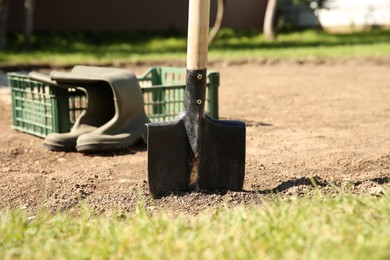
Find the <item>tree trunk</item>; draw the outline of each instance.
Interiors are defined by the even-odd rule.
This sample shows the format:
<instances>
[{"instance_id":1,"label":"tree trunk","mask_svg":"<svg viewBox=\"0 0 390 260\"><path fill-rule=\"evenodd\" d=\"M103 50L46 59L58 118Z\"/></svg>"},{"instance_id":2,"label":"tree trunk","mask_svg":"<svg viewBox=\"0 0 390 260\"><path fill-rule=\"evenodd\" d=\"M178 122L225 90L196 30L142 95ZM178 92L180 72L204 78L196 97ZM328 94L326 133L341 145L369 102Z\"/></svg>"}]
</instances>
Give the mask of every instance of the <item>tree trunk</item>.
<instances>
[{"instance_id":1,"label":"tree trunk","mask_svg":"<svg viewBox=\"0 0 390 260\"><path fill-rule=\"evenodd\" d=\"M319 11L320 11L319 9L315 9L314 11L316 22L316 29L319 31L324 31L324 29L319 18Z\"/></svg>"},{"instance_id":2,"label":"tree trunk","mask_svg":"<svg viewBox=\"0 0 390 260\"><path fill-rule=\"evenodd\" d=\"M24 42L23 44L24 48L30 48L31 40L31 36L33 28L33 24L34 4L34 0L24 0L24 33L23 31L24 38Z\"/></svg>"},{"instance_id":3,"label":"tree trunk","mask_svg":"<svg viewBox=\"0 0 390 260\"><path fill-rule=\"evenodd\" d=\"M209 46L211 43L215 38L219 32L222 24L224 12L224 0L218 0L218 4L217 11L216 20L214 25L211 31L209 37L208 42Z\"/></svg>"},{"instance_id":4,"label":"tree trunk","mask_svg":"<svg viewBox=\"0 0 390 260\"><path fill-rule=\"evenodd\" d=\"M9 0L0 0L0 50L4 49L6 46L6 42L7 24L8 15L9 5Z\"/></svg>"},{"instance_id":5,"label":"tree trunk","mask_svg":"<svg viewBox=\"0 0 390 260\"><path fill-rule=\"evenodd\" d=\"M268 0L264 21L263 31L265 39L270 40L274 40L276 39L275 28L275 21L277 9L278 0Z\"/></svg>"}]
</instances>

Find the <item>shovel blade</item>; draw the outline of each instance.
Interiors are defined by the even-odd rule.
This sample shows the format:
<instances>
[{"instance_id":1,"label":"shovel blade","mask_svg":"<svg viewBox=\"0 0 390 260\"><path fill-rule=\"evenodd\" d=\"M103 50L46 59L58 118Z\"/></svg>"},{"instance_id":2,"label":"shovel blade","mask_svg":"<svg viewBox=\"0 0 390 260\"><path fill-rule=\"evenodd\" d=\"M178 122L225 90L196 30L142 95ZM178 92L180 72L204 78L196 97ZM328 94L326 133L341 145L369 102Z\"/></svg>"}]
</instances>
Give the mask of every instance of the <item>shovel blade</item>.
<instances>
[{"instance_id":1,"label":"shovel blade","mask_svg":"<svg viewBox=\"0 0 390 260\"><path fill-rule=\"evenodd\" d=\"M179 119L178 121L159 123L155 123L147 124L148 130L148 180L149 186L152 196L156 197L164 194L165 193L179 191L187 191L189 188L192 165L194 156L189 143L183 120Z\"/></svg>"},{"instance_id":2,"label":"shovel blade","mask_svg":"<svg viewBox=\"0 0 390 260\"><path fill-rule=\"evenodd\" d=\"M214 120L206 115L203 126L201 155L199 161L198 183L201 190L231 190L238 191L243 189L243 186L245 174L245 160L246 132L245 123L240 121L234 121Z\"/></svg>"}]
</instances>

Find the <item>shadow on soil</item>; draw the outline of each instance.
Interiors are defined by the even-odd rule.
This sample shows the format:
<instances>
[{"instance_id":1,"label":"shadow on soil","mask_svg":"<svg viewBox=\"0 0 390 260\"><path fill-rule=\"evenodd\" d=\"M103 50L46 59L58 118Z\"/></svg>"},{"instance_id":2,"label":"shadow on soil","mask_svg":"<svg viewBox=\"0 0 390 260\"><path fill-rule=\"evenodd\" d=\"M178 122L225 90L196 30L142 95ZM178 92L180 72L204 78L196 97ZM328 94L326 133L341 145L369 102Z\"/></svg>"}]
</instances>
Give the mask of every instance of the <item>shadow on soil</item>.
<instances>
[{"instance_id":1,"label":"shadow on soil","mask_svg":"<svg viewBox=\"0 0 390 260\"><path fill-rule=\"evenodd\" d=\"M325 181L320 179L320 178L315 176L310 178L306 177L302 177L298 179L297 179L290 180L283 182L276 187L272 189L257 191L245 191L247 192L264 194L277 193L282 192L291 188L299 186L310 186L314 188L315 187L321 187L329 185L329 183Z\"/></svg>"},{"instance_id":2,"label":"shadow on soil","mask_svg":"<svg viewBox=\"0 0 390 260\"><path fill-rule=\"evenodd\" d=\"M260 122L248 120L244 120L245 123L247 127L253 127L264 126L269 127L273 126L272 124L263 122Z\"/></svg>"},{"instance_id":3,"label":"shadow on soil","mask_svg":"<svg viewBox=\"0 0 390 260\"><path fill-rule=\"evenodd\" d=\"M136 154L140 152L144 152L147 151L147 145L144 143L138 143L134 145L125 149L123 149L115 151L94 152L89 153L85 153L84 155L90 157L114 157L130 155Z\"/></svg>"},{"instance_id":4,"label":"shadow on soil","mask_svg":"<svg viewBox=\"0 0 390 260\"><path fill-rule=\"evenodd\" d=\"M381 178L377 178L371 179L368 181L374 182L380 185L390 183L390 178L388 177L383 177ZM358 182L355 184L359 184L363 182Z\"/></svg>"},{"instance_id":5,"label":"shadow on soil","mask_svg":"<svg viewBox=\"0 0 390 260\"><path fill-rule=\"evenodd\" d=\"M292 188L300 186L306 186L314 188L321 188L334 185L335 186L339 186L335 184L322 179L317 176L307 178L309 177L302 177L298 179L289 180L281 183L276 187L272 189L262 190L247 190L242 192L257 194L265 194L263 195L271 194L275 194L280 193ZM380 185L390 183L390 177L383 177L379 178L368 179L361 181L356 181L349 183L354 186L358 186L363 183L368 181L369 182L373 182Z\"/></svg>"},{"instance_id":6,"label":"shadow on soil","mask_svg":"<svg viewBox=\"0 0 390 260\"><path fill-rule=\"evenodd\" d=\"M273 124L264 122L249 120L243 119L239 119L241 121L245 122L246 126L248 127L252 127L265 126L270 127L274 126ZM238 120L235 118L220 117L219 120L224 120L233 121Z\"/></svg>"}]
</instances>

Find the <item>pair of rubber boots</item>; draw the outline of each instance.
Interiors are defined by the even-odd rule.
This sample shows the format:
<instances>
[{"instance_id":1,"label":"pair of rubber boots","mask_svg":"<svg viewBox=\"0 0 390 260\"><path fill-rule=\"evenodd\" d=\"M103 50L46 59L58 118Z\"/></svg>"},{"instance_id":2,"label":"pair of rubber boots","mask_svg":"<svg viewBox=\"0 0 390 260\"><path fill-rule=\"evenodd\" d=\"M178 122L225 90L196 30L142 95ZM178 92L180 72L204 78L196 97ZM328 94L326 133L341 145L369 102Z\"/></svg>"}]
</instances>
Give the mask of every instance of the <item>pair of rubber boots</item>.
<instances>
[{"instance_id":1,"label":"pair of rubber boots","mask_svg":"<svg viewBox=\"0 0 390 260\"><path fill-rule=\"evenodd\" d=\"M87 108L77 119L69 133L52 133L46 136L44 145L51 150L63 151L96 152L124 149L132 145L141 140L146 142L147 129L145 124L149 122L144 110L144 105L142 92L137 78L132 72L122 69L88 66L76 66L69 72L57 72L53 71L49 76L33 72L28 76L32 79L60 87L80 89L86 93L87 99Z\"/></svg>"}]
</instances>

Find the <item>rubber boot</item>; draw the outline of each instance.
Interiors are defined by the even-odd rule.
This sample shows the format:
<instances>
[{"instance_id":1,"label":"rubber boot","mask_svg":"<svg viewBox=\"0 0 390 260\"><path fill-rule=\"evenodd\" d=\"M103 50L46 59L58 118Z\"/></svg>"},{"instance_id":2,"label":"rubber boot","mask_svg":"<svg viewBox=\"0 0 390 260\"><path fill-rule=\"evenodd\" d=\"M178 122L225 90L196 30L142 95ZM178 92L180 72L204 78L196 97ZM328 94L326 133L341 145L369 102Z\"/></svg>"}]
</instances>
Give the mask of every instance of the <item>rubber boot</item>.
<instances>
[{"instance_id":1,"label":"rubber boot","mask_svg":"<svg viewBox=\"0 0 390 260\"><path fill-rule=\"evenodd\" d=\"M105 108L108 103L113 103L115 112L112 118L101 126L87 133L80 135L77 139L76 151L85 152L96 152L121 149L128 147L132 145L139 140L146 142L146 125L149 121L145 113L144 108L143 96L139 84L138 80L134 74L129 71L120 69L85 66L78 66L70 73L52 73L51 78L57 82L67 84L74 82L78 82L79 84L94 83L98 82L105 85L111 89L112 96L102 101L96 102L96 105ZM88 89L89 94L98 89L98 88L94 87Z\"/></svg>"},{"instance_id":2,"label":"rubber boot","mask_svg":"<svg viewBox=\"0 0 390 260\"><path fill-rule=\"evenodd\" d=\"M64 151L76 151L76 142L80 135L91 132L109 121L115 114L115 109L113 99L113 95L111 89L101 82L89 86L87 85L77 88L84 91L86 94L88 104L86 110L82 112L71 129L70 133L52 133L46 136L44 144L49 150ZM100 105L104 103L104 107Z\"/></svg>"},{"instance_id":3,"label":"rubber boot","mask_svg":"<svg viewBox=\"0 0 390 260\"><path fill-rule=\"evenodd\" d=\"M95 82L89 83L75 84L71 86L81 90L86 94L88 104L85 111L82 112L77 119L70 132L66 133L52 133L47 135L44 141L44 144L48 149L56 151L76 151L76 142L78 137L83 134L93 131L107 122L115 116L115 109L113 99L113 94L110 87L109 87L103 82ZM56 86L66 88L71 87L68 85L60 85L55 81L52 80L50 76L39 73L33 72L29 74L30 79L42 82ZM70 73L76 73L80 71L80 68L75 67ZM100 105L105 102L105 107Z\"/></svg>"}]
</instances>

